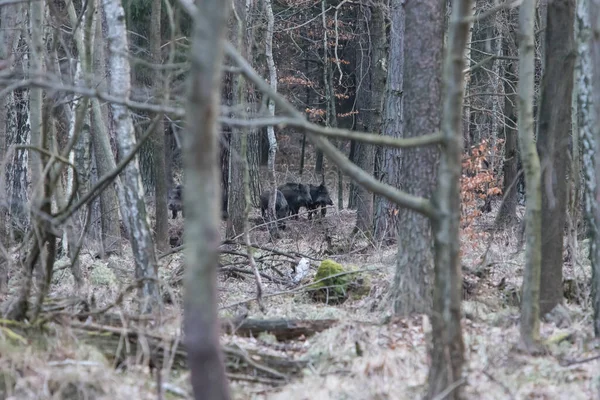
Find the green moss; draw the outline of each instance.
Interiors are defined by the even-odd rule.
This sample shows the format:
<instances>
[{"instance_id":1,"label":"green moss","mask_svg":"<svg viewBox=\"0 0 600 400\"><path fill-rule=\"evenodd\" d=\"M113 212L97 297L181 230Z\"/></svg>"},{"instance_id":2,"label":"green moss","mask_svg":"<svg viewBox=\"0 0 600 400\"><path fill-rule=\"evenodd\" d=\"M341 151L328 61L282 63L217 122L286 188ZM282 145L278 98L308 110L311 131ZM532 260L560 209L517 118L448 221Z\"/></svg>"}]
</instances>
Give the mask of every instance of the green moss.
<instances>
[{"instance_id":1,"label":"green moss","mask_svg":"<svg viewBox=\"0 0 600 400\"><path fill-rule=\"evenodd\" d=\"M370 283L367 277L358 272L351 273L357 269L354 267L344 267L340 264L332 260L328 259L321 262L319 267L315 276L313 285L311 285L312 295L315 300L322 301L329 303L340 303L346 300L350 295L354 298L359 298L367 295L370 291Z\"/></svg>"},{"instance_id":2,"label":"green moss","mask_svg":"<svg viewBox=\"0 0 600 400\"><path fill-rule=\"evenodd\" d=\"M112 270L107 266L102 263L95 263L92 267L90 275L90 283L96 286L102 286L113 287L118 286L118 281L116 276Z\"/></svg>"}]
</instances>

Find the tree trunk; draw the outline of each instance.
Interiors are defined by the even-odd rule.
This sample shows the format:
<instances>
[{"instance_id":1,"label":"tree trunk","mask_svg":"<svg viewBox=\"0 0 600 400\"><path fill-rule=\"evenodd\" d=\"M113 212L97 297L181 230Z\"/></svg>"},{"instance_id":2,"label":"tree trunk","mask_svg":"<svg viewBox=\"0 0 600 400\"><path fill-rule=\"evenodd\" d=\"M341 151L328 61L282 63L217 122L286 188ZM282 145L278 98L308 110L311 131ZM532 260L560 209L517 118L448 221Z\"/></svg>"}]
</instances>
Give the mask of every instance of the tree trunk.
<instances>
[{"instance_id":1,"label":"tree trunk","mask_svg":"<svg viewBox=\"0 0 600 400\"><path fill-rule=\"evenodd\" d=\"M542 83L537 140L537 146L542 168L542 259L541 263L544 284L540 288L540 312L544 316L563 300L562 278L563 252L563 240L566 220L567 176L571 121L571 104L573 79L564 77L572 77L575 57L574 40L574 20L575 0L555 0L549 2L547 11L546 36L546 52L544 74Z\"/></svg>"},{"instance_id":2,"label":"tree trunk","mask_svg":"<svg viewBox=\"0 0 600 400\"><path fill-rule=\"evenodd\" d=\"M525 176L527 192L525 221L526 231L525 272L524 270L521 310L521 344L528 352L536 352L539 338L539 298L541 259L541 179L540 161L535 147L533 111L534 87L534 59L535 55L534 40L534 22L535 0L523 0L520 10L519 21L519 84L518 88L519 110L518 119L519 143Z\"/></svg>"},{"instance_id":3,"label":"tree trunk","mask_svg":"<svg viewBox=\"0 0 600 400\"><path fill-rule=\"evenodd\" d=\"M435 250L435 270L433 301L433 310L431 314L433 346L430 351L431 365L428 380L428 398L459 399L464 359L464 345L461 327L461 313L462 281L460 255L460 192L461 162L463 147L463 133L461 127L462 108L464 92L464 76L465 62L464 53L469 37L470 23L467 17L472 15L472 0L456 0L453 4L452 14L449 21L448 42L443 72L445 93L443 105L441 128L445 143L440 159L439 175L434 200L438 213L432 220ZM440 25L443 25L444 12L441 12Z\"/></svg>"},{"instance_id":4,"label":"tree trunk","mask_svg":"<svg viewBox=\"0 0 600 400\"><path fill-rule=\"evenodd\" d=\"M0 60L9 60L14 47L20 36L19 30L15 29L17 25L17 18L21 11L21 4L13 4L4 6L0 8L0 30L4 32L3 39L0 43ZM2 251L0 251L0 296L4 295L8 290L8 275L9 259L5 256L10 246L9 233L9 198L7 195L0 203L0 246L2 246ZM2 96L0 99L0 160L6 161L8 140L7 121L7 112L9 104L9 100L13 96ZM2 170L5 175L0 178L0 182L5 182L6 172ZM13 68L12 62L8 68Z\"/></svg>"},{"instance_id":5,"label":"tree trunk","mask_svg":"<svg viewBox=\"0 0 600 400\"><path fill-rule=\"evenodd\" d=\"M45 71L45 53L43 33L45 6L45 1L42 0L30 3L30 32L31 36L30 49L30 73L34 78L43 79ZM30 99L29 108L29 116L31 131L31 145L38 148L44 148L44 137L42 116L43 98L43 88L33 87L29 91ZM36 151L31 151L29 157L29 171L31 175L32 193L34 198L42 198L44 195L40 192L41 184L40 180L42 171L42 163L40 154Z\"/></svg>"},{"instance_id":6,"label":"tree trunk","mask_svg":"<svg viewBox=\"0 0 600 400\"><path fill-rule=\"evenodd\" d=\"M364 44L360 45L356 56L359 61L357 61L358 65L356 73L355 85L356 89L356 111L359 113L356 117L355 127L358 127L362 123L364 131L364 121L360 121L360 113L361 103L365 103L367 92L359 94L359 90L365 90L363 85L366 85L364 72L360 72L364 68L360 65L361 61L361 57L364 57L363 52L369 53L368 49L363 49ZM356 209L356 204L357 186L354 181L350 181L348 193L348 209ZM350 144L350 150L348 158L350 162L357 163L356 149L358 142L353 139ZM368 28L359 28L359 31L363 31ZM360 12L359 14L359 27L361 22ZM370 94L368 94L369 98Z\"/></svg>"},{"instance_id":7,"label":"tree trunk","mask_svg":"<svg viewBox=\"0 0 600 400\"><path fill-rule=\"evenodd\" d=\"M160 300L158 291L157 276L158 266L143 197L138 158L136 156L124 169L122 173L122 184L119 190L120 206L129 233L135 265L135 278L143 280L141 287L142 312L150 312L158 306ZM122 98L127 99L131 88L129 62L127 56L128 50L124 11L119 0L103 0L103 7L108 29L108 35L110 75L109 83L112 95ZM134 129L130 113L126 105L112 104L112 116L117 137L117 145L121 158L130 154L135 146L135 140Z\"/></svg>"},{"instance_id":8,"label":"tree trunk","mask_svg":"<svg viewBox=\"0 0 600 400\"><path fill-rule=\"evenodd\" d=\"M97 172L99 177L105 176L116 168L115 158L111 149L109 133L107 128L108 124L108 105L101 105L97 98L92 98L92 123L91 136ZM113 253L118 255L122 253L118 197L116 189L117 184L107 186L100 195L100 216L102 235L102 256L104 257ZM106 81L107 75L106 70L104 40L106 36L106 23L103 12L99 12L95 38L93 55L94 59L93 66L94 75L91 69L88 73L90 77L94 76L94 87L106 91ZM101 5L98 1L99 11L101 11Z\"/></svg>"},{"instance_id":9,"label":"tree trunk","mask_svg":"<svg viewBox=\"0 0 600 400\"><path fill-rule=\"evenodd\" d=\"M517 222L516 209L518 202L517 196L518 162L518 133L516 127L516 92L517 82L514 62L510 61L505 66L503 75L504 95L504 135L505 139L504 150L503 183L503 202L498 213L497 219L500 226L507 227L513 225ZM514 42L514 32L511 28L510 34L505 36L503 46L503 55L506 57L514 57L511 51L511 43ZM508 21L510 26L512 26L511 21Z\"/></svg>"},{"instance_id":10,"label":"tree trunk","mask_svg":"<svg viewBox=\"0 0 600 400\"><path fill-rule=\"evenodd\" d=\"M441 103L441 70L443 55L443 44L445 5L437 0L418 1L405 3L406 20L404 56L404 95L406 100L403 107L405 122L402 137L413 137L436 132L440 129ZM431 306L431 290L430 281L433 264L431 226L428 218L412 210L399 209L398 220L402 222L402 227L397 226L398 242L398 259L394 285L394 309L396 314L405 316L415 312L428 312ZM439 157L439 150L434 146L404 149L400 153L399 182L408 193L430 199L435 187Z\"/></svg>"},{"instance_id":11,"label":"tree trunk","mask_svg":"<svg viewBox=\"0 0 600 400\"><path fill-rule=\"evenodd\" d=\"M400 137L403 130L403 118L402 105L403 101L404 45L404 31L405 17L404 2L400 0L391 0L390 7L391 23L389 45L390 46L388 60L395 60L387 64L387 77L384 98L384 111L382 129L382 134L396 137ZM397 221L397 209L391 202L380 196L375 196L375 209L374 236L380 240L389 241L395 238ZM381 181L397 188L401 187L399 158L400 150L387 148L382 148L380 152L377 165L378 177Z\"/></svg>"},{"instance_id":12,"label":"tree trunk","mask_svg":"<svg viewBox=\"0 0 600 400\"><path fill-rule=\"evenodd\" d=\"M578 240L577 232L579 223L581 219L581 188L582 184L581 173L581 151L578 121L579 117L577 100L578 96L577 91L578 69L574 67L574 81L571 100L571 156L569 168L571 178L568 186L567 205L567 233L566 254L567 260L575 260L577 256ZM578 35L577 26L577 21L575 21L575 42Z\"/></svg>"},{"instance_id":13,"label":"tree trunk","mask_svg":"<svg viewBox=\"0 0 600 400\"><path fill-rule=\"evenodd\" d=\"M357 122L357 129L372 132L379 132L381 127L382 98L385 88L385 72L382 64L386 56L386 40L384 8L382 1L367 9L363 7L359 15L359 23L364 24L362 32L370 32L370 34L359 43L361 51L357 56L358 72L358 89L364 91L361 95L357 89L357 105L358 109ZM355 195L350 197L354 199L357 216L355 231L364 233L367 237L371 237L373 232L373 197L371 193L359 185L353 184ZM370 174L374 174L374 166L375 150L373 146L354 141L356 162L355 163Z\"/></svg>"},{"instance_id":14,"label":"tree trunk","mask_svg":"<svg viewBox=\"0 0 600 400\"><path fill-rule=\"evenodd\" d=\"M74 172L70 167L67 171L67 181L65 195L69 197L75 188L75 172L77 172L78 196L84 196L89 189L91 165L91 153L89 101L87 97L80 98L74 97L70 113L68 139L74 143L73 149L69 154L69 160L75 167ZM74 33L78 56L74 83L78 86L90 86L91 81L92 61L91 57L95 30L95 3L91 3L86 9L80 28ZM83 236L88 225L85 221L89 219L87 210L77 213L65 223L65 233L63 237L63 251L67 252L71 261L71 270L74 278L75 286L78 291L83 288L84 282L79 261L79 254L81 247L78 238ZM67 10L71 26L77 26L78 17L73 4L68 3ZM64 208L67 204L61 204Z\"/></svg>"},{"instance_id":15,"label":"tree trunk","mask_svg":"<svg viewBox=\"0 0 600 400\"><path fill-rule=\"evenodd\" d=\"M315 158L315 174L322 175L323 175L324 171L323 170L323 153L320 149L316 149Z\"/></svg>"},{"instance_id":16,"label":"tree trunk","mask_svg":"<svg viewBox=\"0 0 600 400\"><path fill-rule=\"evenodd\" d=\"M582 0L579 7L578 19L580 24L581 40L580 47L581 65L581 75L579 89L579 99L582 116L582 129L585 150L584 162L587 180L586 189L587 195L586 208L590 222L592 274L592 300L594 308L594 329L596 337L600 337L600 208L598 204L600 179L600 164L595 158L600 152L600 125L598 121L600 117L600 63L600 0ZM589 9L589 20L585 19ZM585 44L589 43L589 52Z\"/></svg>"},{"instance_id":17,"label":"tree trunk","mask_svg":"<svg viewBox=\"0 0 600 400\"><path fill-rule=\"evenodd\" d=\"M167 179L166 175L167 171L165 160L165 136L164 117L159 114L160 121L156 126L150 140L152 151L154 154L154 184L155 206L155 232L156 246L159 251L164 252L169 249L168 217L167 200L168 196ZM152 0L149 34L150 49L152 61L156 66L162 65L161 46L161 14L162 0ZM155 95L157 99L165 98L168 92L168 86L165 82L160 69L155 67L154 75Z\"/></svg>"},{"instance_id":18,"label":"tree trunk","mask_svg":"<svg viewBox=\"0 0 600 400\"><path fill-rule=\"evenodd\" d=\"M222 355L220 350L216 292L216 270L218 266L220 190L218 168L218 128L216 119L219 114L220 88L225 30L227 25L227 15L232 3L222 0L205 0L198 3L192 46L187 131L185 135L183 153L186 172L186 195L183 200L186 211L185 231L187 275L184 302L185 338L194 396L197 400L224 400L230 398Z\"/></svg>"},{"instance_id":19,"label":"tree trunk","mask_svg":"<svg viewBox=\"0 0 600 400\"><path fill-rule=\"evenodd\" d=\"M277 150L277 142L273 125L267 126L267 132L269 143L269 150L268 167L270 188L272 195L269 201L268 212L270 224L269 225L269 231L272 237L277 237L279 234L278 223L275 222L276 218L276 203L277 189L275 170L275 158ZM277 72L273 57L272 45L274 29L274 18L271 0L265 0L264 4L266 11L268 23L266 35L266 43L265 50L269 75L269 84L273 90L277 91ZM275 116L275 104L273 100L269 98L268 103L268 110L271 117Z\"/></svg>"},{"instance_id":20,"label":"tree trunk","mask_svg":"<svg viewBox=\"0 0 600 400\"><path fill-rule=\"evenodd\" d=\"M242 132L245 128L234 128L232 132L230 143L230 151L233 157L230 157L229 170L230 177L229 181L228 204L228 216L230 223L227 224L226 237L230 238L242 234L244 229L246 202L244 182L244 166L248 161L241 158L242 148ZM234 2L235 14L235 21L233 29L235 38L233 40L241 54L248 60L251 58L248 57L251 44L247 42L248 37L247 32L248 28L246 0L237 0ZM233 90L234 90L233 97L235 106L240 110L246 110L247 106L247 86L243 77L241 74L237 74L234 79Z\"/></svg>"}]
</instances>

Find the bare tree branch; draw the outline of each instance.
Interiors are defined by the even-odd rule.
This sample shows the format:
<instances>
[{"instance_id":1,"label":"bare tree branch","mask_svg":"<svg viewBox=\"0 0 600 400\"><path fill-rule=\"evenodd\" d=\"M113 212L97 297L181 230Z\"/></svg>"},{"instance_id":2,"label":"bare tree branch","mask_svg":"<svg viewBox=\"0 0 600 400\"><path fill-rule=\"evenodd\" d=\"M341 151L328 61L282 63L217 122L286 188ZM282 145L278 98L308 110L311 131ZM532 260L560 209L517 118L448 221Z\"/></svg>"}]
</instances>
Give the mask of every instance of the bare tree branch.
<instances>
[{"instance_id":1,"label":"bare tree branch","mask_svg":"<svg viewBox=\"0 0 600 400\"><path fill-rule=\"evenodd\" d=\"M408 194L377 180L372 176L348 160L346 156L326 139L317 135L311 130L306 129L309 138L313 143L317 147L334 163L345 173L353 179L360 185L373 192L383 196L394 203L404 207L410 208L422 214L432 218L436 218L436 210L430 200ZM230 43L225 43L225 51L228 56L237 63L242 72L257 88L270 97L273 102L285 113L291 117L299 121L306 121L305 116L284 98L270 87L268 83L264 81L241 55L237 51Z\"/></svg>"}]
</instances>

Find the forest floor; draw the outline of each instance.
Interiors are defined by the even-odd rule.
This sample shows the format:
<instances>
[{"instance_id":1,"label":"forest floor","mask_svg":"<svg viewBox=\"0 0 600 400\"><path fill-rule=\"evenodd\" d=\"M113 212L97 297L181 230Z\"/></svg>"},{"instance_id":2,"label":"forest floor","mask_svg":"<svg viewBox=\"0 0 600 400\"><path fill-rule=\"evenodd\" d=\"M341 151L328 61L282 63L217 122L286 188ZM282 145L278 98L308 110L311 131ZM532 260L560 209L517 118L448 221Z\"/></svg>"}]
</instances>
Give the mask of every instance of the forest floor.
<instances>
[{"instance_id":1,"label":"forest floor","mask_svg":"<svg viewBox=\"0 0 600 400\"><path fill-rule=\"evenodd\" d=\"M334 319L339 322L315 335L280 343L270 334L261 334L253 338L223 334L221 344L247 352L253 351L305 362L300 373L283 375L279 383L238 373L230 375L233 399L417 399L425 394L429 361L427 350L431 328L428 318L422 315L404 319L390 318L391 308L387 294L393 281L396 265L396 246L378 246L352 234L355 212L330 210L326 218L309 221L304 215L297 221L290 221L280 240L270 243L264 225L252 229L252 242L264 244L281 252L311 257L311 278L320 260L329 258L343 265L355 265L368 276L369 294L361 298L352 298L340 305L329 305L314 301L305 290L290 290L290 285L280 283L290 272L295 259L260 250L253 253L265 275L282 278L274 282L263 278L265 313L260 311L255 301L256 285L252 275L228 272L219 274L219 314L226 319L246 312L252 319ZM598 355L598 342L594 339L588 295L590 270L585 242L580 243L576 256L565 262L565 282L576 283L560 317L541 323L541 336L548 352L542 356L530 356L519 351L519 291L523 268L523 251L518 251L514 233L498 233L489 241L492 213L481 218L473 236L462 236L464 275L463 328L466 352L464 391L466 399L598 399L600 385L598 360L577 362ZM138 358L116 368L107 354L76 335L70 318L66 315L47 324L41 336L28 336L28 331L0 324L0 396L9 399L167 399L190 398L189 372L174 367L163 372L160 379ZM99 260L94 257L94 249L85 248L81 257L86 286L92 288L95 307L110 305L133 277L132 255ZM178 252L161 259L160 277L169 289L169 302L159 320L152 321L149 332L173 337L179 335L182 322L181 297L182 252ZM50 299L63 299L74 295L73 278L68 268L59 268L54 277ZM134 296L126 296L125 301L110 311L124 319L135 314ZM232 255L224 255L221 264L247 268L247 262ZM171 221L174 231L182 228L183 220ZM158 396L158 381L165 392ZM252 359L260 365L261 358L255 355ZM94 325L94 318L84 323ZM251 220L258 220L256 211Z\"/></svg>"}]
</instances>

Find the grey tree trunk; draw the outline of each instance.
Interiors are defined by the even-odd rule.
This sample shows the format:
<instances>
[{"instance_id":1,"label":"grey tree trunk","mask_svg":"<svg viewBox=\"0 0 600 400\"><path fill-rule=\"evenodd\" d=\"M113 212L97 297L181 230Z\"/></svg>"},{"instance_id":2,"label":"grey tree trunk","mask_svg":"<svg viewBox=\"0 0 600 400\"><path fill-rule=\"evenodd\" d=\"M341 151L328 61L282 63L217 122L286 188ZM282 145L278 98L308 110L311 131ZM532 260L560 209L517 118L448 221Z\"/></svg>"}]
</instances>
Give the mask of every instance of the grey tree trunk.
<instances>
[{"instance_id":1,"label":"grey tree trunk","mask_svg":"<svg viewBox=\"0 0 600 400\"><path fill-rule=\"evenodd\" d=\"M461 162L463 146L463 132L461 128L461 122L464 88L465 50L470 29L470 23L467 17L472 14L472 0L455 0L449 22L448 41L443 71L445 94L443 101L443 117L441 123L441 128L445 143L444 149L441 153L439 173L434 200L438 210L437 215L432 220L435 249L435 272L433 302L433 310L431 314L433 346L430 351L431 365L428 380L428 398L459 399L464 359L464 345L461 326L461 313L462 281L460 255L460 192Z\"/></svg>"},{"instance_id":2,"label":"grey tree trunk","mask_svg":"<svg viewBox=\"0 0 600 400\"><path fill-rule=\"evenodd\" d=\"M9 234L9 213L10 207L9 203L10 197L6 195L11 192L7 190L6 173L0 180L5 185L0 185L0 191L4 194L0 199L0 232L0 245L2 248L0 251L0 296L5 294L8 289L8 274L9 258L5 256L10 245ZM0 60L8 60L16 43L20 37L19 30L15 29L17 25L17 18L21 12L21 4L5 5L0 8L0 50ZM15 98L11 96L2 96L0 99L0 160L5 161L7 156L8 133L7 128L7 112L9 104L9 99ZM12 64L8 67L13 68Z\"/></svg>"},{"instance_id":3,"label":"grey tree trunk","mask_svg":"<svg viewBox=\"0 0 600 400\"><path fill-rule=\"evenodd\" d=\"M30 68L29 73L33 78L43 79L45 68L45 51L43 37L45 2L44 0L30 3L30 12L29 19L31 39L30 42ZM31 145L39 148L43 148L44 137L42 116L43 98L43 89L38 87L34 87L29 90L30 99L29 102L29 115L31 131ZM35 151L31 151L29 158L29 171L31 175L33 198L42 198L41 191L41 184L40 180L42 171L42 161L39 153Z\"/></svg>"},{"instance_id":4,"label":"grey tree trunk","mask_svg":"<svg viewBox=\"0 0 600 400\"><path fill-rule=\"evenodd\" d=\"M403 116L402 105L403 101L404 45L404 36L405 12L402 0L391 0L389 14L390 12L391 25L389 29L389 54L387 59L394 61L387 64L387 77L384 97L384 110L382 128L382 135L400 137L403 130ZM395 238L397 220L396 209L392 203L380 196L375 196L374 235L377 239L387 241ZM399 156L400 149L383 148L380 152L380 156L378 168L381 181L397 188L401 188Z\"/></svg>"},{"instance_id":5,"label":"grey tree trunk","mask_svg":"<svg viewBox=\"0 0 600 400\"><path fill-rule=\"evenodd\" d=\"M268 210L269 220L270 220L269 229L271 236L276 237L279 235L278 223L274 222L276 218L276 202L277 188L275 173L275 158L277 150L277 142L275 134L274 127L271 125L267 127L267 133L269 145L268 167L270 188L272 195L269 200ZM277 70L274 62L272 45L274 29L274 18L271 0L265 0L264 4L267 16L267 29L265 41L265 50L269 75L269 84L273 90L277 91ZM275 112L275 104L273 100L269 98L268 107L269 115L274 118Z\"/></svg>"},{"instance_id":6,"label":"grey tree trunk","mask_svg":"<svg viewBox=\"0 0 600 400\"><path fill-rule=\"evenodd\" d=\"M567 78L573 76L575 56L574 37L574 22L575 0L555 0L549 2L547 10L547 20L545 32L546 52L544 74L542 82L538 124L537 146L542 168L542 222L541 231L542 249L541 272L544 278L540 290L540 311L543 316L563 301L562 271L563 261L563 242L566 219L567 181L571 120L571 103L573 84L573 79Z\"/></svg>"},{"instance_id":7,"label":"grey tree trunk","mask_svg":"<svg viewBox=\"0 0 600 400\"><path fill-rule=\"evenodd\" d=\"M541 178L540 162L535 145L534 134L533 106L534 92L534 59L535 55L534 40L534 22L535 0L524 0L521 5L519 17L519 83L518 90L519 112L518 117L519 143L525 177L527 192L525 221L526 231L525 269L524 273L521 309L521 344L528 352L536 352L539 337L539 298L541 259Z\"/></svg>"},{"instance_id":8,"label":"grey tree trunk","mask_svg":"<svg viewBox=\"0 0 600 400\"><path fill-rule=\"evenodd\" d=\"M417 2L405 2L406 19L404 57L404 83L403 90L406 101L403 107L405 121L402 137L413 137L434 133L440 129L441 111L441 70L443 55L443 46L445 3L435 0L425 0ZM428 312L431 306L431 273L433 265L431 226L428 218L412 210L401 208L398 214L398 220L402 222L402 227L397 226L398 242L398 260L394 284L394 310L397 315L408 315L414 312ZM400 153L398 182L407 193L431 199L436 183L439 152L435 145L421 148L403 149Z\"/></svg>"},{"instance_id":9,"label":"grey tree trunk","mask_svg":"<svg viewBox=\"0 0 600 400\"><path fill-rule=\"evenodd\" d=\"M75 177L73 173L77 172L78 190L80 196L85 195L89 189L91 165L91 154L89 98L74 98L69 120L69 140L74 142L73 150L69 154L69 159L76 168L74 172L70 167L67 171L68 178L65 192L68 197L75 188ZM74 32L75 40L78 56L75 77L76 85L89 87L93 69L91 57L95 30L95 3L91 2L87 7L80 28ZM71 270L74 278L76 290L82 290L84 282L78 257L81 247L80 238L89 225L89 213L85 210L77 213L64 224L66 233L63 237L63 250L68 252L71 262ZM69 2L67 9L71 26L77 26L78 17L73 4Z\"/></svg>"},{"instance_id":10,"label":"grey tree trunk","mask_svg":"<svg viewBox=\"0 0 600 400\"><path fill-rule=\"evenodd\" d=\"M155 237L157 249L162 252L166 252L169 248L168 217L167 200L168 196L167 179L166 175L167 171L165 160L165 136L164 117L160 114L160 122L156 125L150 141L152 150L154 154L154 184L155 206ZM150 51L154 65L162 65L161 44L161 14L162 0L152 0L149 33ZM165 98L168 88L160 70L157 68L154 72L155 95L157 99Z\"/></svg>"},{"instance_id":11,"label":"grey tree trunk","mask_svg":"<svg viewBox=\"0 0 600 400\"><path fill-rule=\"evenodd\" d=\"M186 171L186 195L184 199L186 213L185 230L187 271L184 304L184 331L194 397L199 400L224 400L230 397L219 341L219 326L217 314L216 277L220 239L219 227L220 189L218 167L218 130L216 118L219 114L220 88L225 30L227 23L227 14L231 6L230 0L205 0L199 3L195 23L191 56L190 85L187 122L188 129L184 137L183 158Z\"/></svg>"},{"instance_id":12,"label":"grey tree trunk","mask_svg":"<svg viewBox=\"0 0 600 400\"><path fill-rule=\"evenodd\" d=\"M517 207L518 201L517 182L519 171L519 155L518 132L516 128L517 120L517 97L516 93L517 87L517 77L515 67L516 62L509 61L504 64L503 74L504 96L504 164L503 168L504 176L502 187L503 201L497 216L496 216L499 226L505 227L512 226L517 223ZM513 24L510 17L511 13L507 12L507 23L509 31L504 37L502 45L504 57L516 57L516 55L512 50L512 45L516 40L515 32L512 28Z\"/></svg>"},{"instance_id":13,"label":"grey tree trunk","mask_svg":"<svg viewBox=\"0 0 600 400\"><path fill-rule=\"evenodd\" d=\"M381 127L381 113L383 105L381 100L385 89L385 73L383 64L386 57L386 40L384 8L383 2L378 2L369 8L362 7L359 16L359 24L363 24L365 36L359 43L360 49L357 55L358 74L357 109L358 107L357 125L358 129L371 132L379 132ZM369 191L359 185L353 185L354 197L357 216L355 231L362 232L368 237L372 237L373 227L373 196ZM356 164L370 174L374 173L375 148L371 145L355 142L355 152ZM369 32L368 37L365 32Z\"/></svg>"},{"instance_id":14,"label":"grey tree trunk","mask_svg":"<svg viewBox=\"0 0 600 400\"><path fill-rule=\"evenodd\" d=\"M115 158L112 152L108 130L108 105L101 105L97 98L92 98L91 136L97 173L100 178L116 168ZM121 254L122 250L118 199L117 194L116 184L107 187L100 195L100 213L102 248L103 257L112 254ZM94 86L100 90L107 91L106 79L107 80L105 53L106 22L101 9L101 2L97 2L99 10L95 38L93 55L94 59L92 68L95 73L91 74L92 70L88 71L90 77L94 76ZM117 177L117 182L121 181Z\"/></svg>"},{"instance_id":15,"label":"grey tree trunk","mask_svg":"<svg viewBox=\"0 0 600 400\"><path fill-rule=\"evenodd\" d=\"M230 142L229 184L228 207L228 212L229 222L227 226L226 236L229 238L242 234L244 229L246 202L244 182L244 166L247 161L242 158L242 130L246 128L233 129ZM245 59L250 60L249 54L251 43L248 39L247 31L248 31L246 0L235 0L234 5L235 10L234 37L233 41L237 44L238 49ZM247 86L243 77L239 73L234 79L233 85L235 105L239 110L247 110L246 102Z\"/></svg>"},{"instance_id":16,"label":"grey tree trunk","mask_svg":"<svg viewBox=\"0 0 600 400\"><path fill-rule=\"evenodd\" d=\"M505 64L503 76L504 94L504 128L505 144L503 172L503 202L497 216L497 220L500 226L508 227L513 225L517 222L516 209L518 202L517 194L518 164L518 132L516 128L516 93L517 83L515 67L515 63L511 61ZM510 35L506 35L503 42L503 55L506 57L513 57L517 55L511 53L511 44L514 40L514 31L511 30ZM508 21L510 27L512 21Z\"/></svg>"},{"instance_id":17,"label":"grey tree trunk","mask_svg":"<svg viewBox=\"0 0 600 400\"><path fill-rule=\"evenodd\" d=\"M160 301L157 280L157 272L158 266L143 197L143 189L137 155L125 168L121 175L123 183L119 189L120 206L129 234L135 265L135 278L143 280L141 287L142 312L150 312L158 306ZM108 34L110 77L109 82L111 94L125 99L129 98L131 86L130 68L127 56L128 50L124 11L119 0L103 0L103 11L107 22ZM130 154L135 146L135 140L134 129L130 113L126 106L118 104L111 104L112 116L117 137L117 146L121 157Z\"/></svg>"},{"instance_id":18,"label":"grey tree trunk","mask_svg":"<svg viewBox=\"0 0 600 400\"><path fill-rule=\"evenodd\" d=\"M594 309L594 329L596 337L600 337L600 208L597 202L600 184L600 164L595 159L600 152L600 100L600 55L600 0L587 0L583 0L580 4L578 16L582 38L580 55L592 54L587 57L582 57L582 68L579 88L580 98L580 105L582 116L582 131L584 135L584 145L586 149L584 156L584 164L587 178L586 191L588 195L586 205L592 236L591 256L592 264L592 298ZM589 41L589 53L585 52L588 48L583 44ZM589 20L586 20L586 13L589 10ZM594 179L589 179L592 174ZM588 10L584 10L587 4Z\"/></svg>"}]
</instances>

